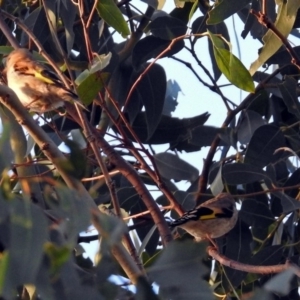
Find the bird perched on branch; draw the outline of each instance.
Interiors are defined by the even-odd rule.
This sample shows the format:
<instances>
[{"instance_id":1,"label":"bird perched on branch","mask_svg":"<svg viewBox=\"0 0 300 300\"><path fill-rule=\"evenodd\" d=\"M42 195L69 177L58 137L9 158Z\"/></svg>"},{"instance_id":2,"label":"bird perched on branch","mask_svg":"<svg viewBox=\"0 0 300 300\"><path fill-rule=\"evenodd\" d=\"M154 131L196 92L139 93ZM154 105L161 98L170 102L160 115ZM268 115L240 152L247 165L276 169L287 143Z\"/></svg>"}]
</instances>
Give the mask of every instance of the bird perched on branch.
<instances>
[{"instance_id":1,"label":"bird perched on branch","mask_svg":"<svg viewBox=\"0 0 300 300\"><path fill-rule=\"evenodd\" d=\"M204 239L211 239L220 237L224 235L232 229L235 225L237 221L238 213L233 197L227 193L221 193L214 198L207 201L192 210L189 211L184 214L178 219L170 223L170 228L181 227L191 235L194 236L196 241L200 241Z\"/></svg>"},{"instance_id":2,"label":"bird perched on branch","mask_svg":"<svg viewBox=\"0 0 300 300\"><path fill-rule=\"evenodd\" d=\"M78 96L73 92L65 87L56 75L56 74L49 70L45 64L35 61L30 51L26 49L21 48L13 51L6 57L6 66L5 70L7 78L8 85L17 95L23 106L34 112L41 113L54 110L60 107L64 106L64 101L76 103L85 109L84 105L80 102Z\"/></svg>"}]
</instances>

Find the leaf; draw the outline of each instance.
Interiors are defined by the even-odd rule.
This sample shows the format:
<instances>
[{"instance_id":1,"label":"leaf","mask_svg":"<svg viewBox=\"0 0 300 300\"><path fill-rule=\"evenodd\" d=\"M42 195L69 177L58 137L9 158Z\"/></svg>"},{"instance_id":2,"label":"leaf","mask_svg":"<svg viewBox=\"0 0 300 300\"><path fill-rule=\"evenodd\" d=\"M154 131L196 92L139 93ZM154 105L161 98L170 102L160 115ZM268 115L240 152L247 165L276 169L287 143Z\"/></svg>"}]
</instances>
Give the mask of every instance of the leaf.
<instances>
[{"instance_id":1,"label":"leaf","mask_svg":"<svg viewBox=\"0 0 300 300\"><path fill-rule=\"evenodd\" d=\"M262 168L269 164L269 163L273 161L277 161L281 157L281 153L274 154L275 150L282 147L286 147L285 139L282 133L279 128L273 125L264 125L258 128L254 133L251 139L246 152L244 162L248 164Z\"/></svg>"},{"instance_id":2,"label":"leaf","mask_svg":"<svg viewBox=\"0 0 300 300\"><path fill-rule=\"evenodd\" d=\"M169 50L168 48L172 41L162 39L158 37L152 36L146 36L146 37L138 41L133 49L132 58L132 62L134 69L138 70L143 63L147 62L150 58L155 58L165 50L168 49L164 55L160 58L169 57L176 54L183 49L184 45L184 40L177 41Z\"/></svg>"},{"instance_id":3,"label":"leaf","mask_svg":"<svg viewBox=\"0 0 300 300\"><path fill-rule=\"evenodd\" d=\"M5 252L3 252L2 256L0 259L0 292L2 296L3 294L3 290L5 286L5 283L7 276L9 265L9 258L10 260L9 254L6 250Z\"/></svg>"},{"instance_id":4,"label":"leaf","mask_svg":"<svg viewBox=\"0 0 300 300\"><path fill-rule=\"evenodd\" d=\"M222 178L222 164L220 164L219 169L216 176L215 177L213 181L210 185L210 189L214 196L220 194L224 190L224 186Z\"/></svg>"},{"instance_id":5,"label":"leaf","mask_svg":"<svg viewBox=\"0 0 300 300\"><path fill-rule=\"evenodd\" d=\"M250 92L254 92L255 88L254 83L248 70L244 66L239 59L226 49L224 49L224 45L220 38L212 33L208 31L211 40L214 46L214 53L216 61L218 66L221 71L230 82L239 88L246 91Z\"/></svg>"},{"instance_id":6,"label":"leaf","mask_svg":"<svg viewBox=\"0 0 300 300\"><path fill-rule=\"evenodd\" d=\"M136 231L137 233L139 238L142 243L145 241L143 247L145 247L146 252L151 256L156 252L160 236L157 229L154 230L155 226L155 223L154 223L152 218L148 215L147 215L143 217L144 222L143 226L137 226L141 224L141 220L137 218L133 218L133 222L136 226L137 224ZM135 215L146 211L147 209L146 205L140 200L142 199L138 199L138 201L136 201L135 205L131 207L130 211L130 215Z\"/></svg>"},{"instance_id":7,"label":"leaf","mask_svg":"<svg viewBox=\"0 0 300 300\"><path fill-rule=\"evenodd\" d=\"M107 24L111 26L117 31L124 37L128 36L130 33L130 31L124 18L122 14L117 6L113 0L98 0L97 6L97 10L100 16Z\"/></svg>"},{"instance_id":8,"label":"leaf","mask_svg":"<svg viewBox=\"0 0 300 300\"><path fill-rule=\"evenodd\" d=\"M187 27L185 23L184 23L180 20L179 19L168 16L162 16L164 17L159 17L154 20L150 23L149 28L153 35L156 37L167 40L171 40L177 37L182 36L186 33L187 29Z\"/></svg>"},{"instance_id":9,"label":"leaf","mask_svg":"<svg viewBox=\"0 0 300 300\"><path fill-rule=\"evenodd\" d=\"M73 48L75 36L73 29L74 24L76 16L78 12L78 6L73 3L69 1L66 3L61 3L60 8L60 15L64 25L66 40L67 51L68 55L70 55Z\"/></svg>"},{"instance_id":10,"label":"leaf","mask_svg":"<svg viewBox=\"0 0 300 300\"><path fill-rule=\"evenodd\" d=\"M207 282L201 278L205 274L206 270L202 263L205 253L205 243L195 243L191 241L186 241L184 242L176 242L170 243L168 247L164 249L155 263L149 270L149 276L156 279L155 280L160 287L160 293L163 299L183 299L187 300L198 299L205 299L210 300L214 299L213 295Z\"/></svg>"},{"instance_id":11,"label":"leaf","mask_svg":"<svg viewBox=\"0 0 300 300\"><path fill-rule=\"evenodd\" d=\"M300 6L300 0L290 0L288 1L280 0L275 1L278 5L278 12L276 20L274 24L278 31L286 38L292 30L296 17L298 9ZM264 45L257 59L251 64L250 69L250 74L253 75L257 71L260 66L264 64L266 60L272 56L280 47L282 43L281 39L271 30L269 29L265 36L263 38Z\"/></svg>"},{"instance_id":12,"label":"leaf","mask_svg":"<svg viewBox=\"0 0 300 300\"><path fill-rule=\"evenodd\" d=\"M192 32L195 34L203 33L207 31L208 30L215 34L218 34L222 36L228 41L230 41L230 38L226 24L223 22L220 23L215 25L207 25L206 22L206 17L204 16L200 16L193 22L192 27ZM213 43L212 43L210 39L208 45L209 54L211 59L213 71L214 73L214 77L216 81L219 79L222 74L220 70L217 65L217 63L215 57L213 53L214 49ZM194 37L197 38L198 40L198 37Z\"/></svg>"},{"instance_id":13,"label":"leaf","mask_svg":"<svg viewBox=\"0 0 300 300\"><path fill-rule=\"evenodd\" d=\"M144 276L139 276L136 287L137 289L135 297L136 300L145 300L143 299L152 300L158 300L160 299L154 292L151 285L145 278Z\"/></svg>"},{"instance_id":14,"label":"leaf","mask_svg":"<svg viewBox=\"0 0 300 300\"><path fill-rule=\"evenodd\" d=\"M83 178L86 171L87 159L83 152L83 151L75 141L68 139L67 138L64 142L67 147L69 148L70 152L68 155L68 161L70 162L71 166L71 170L70 175L78 179L79 179Z\"/></svg>"},{"instance_id":15,"label":"leaf","mask_svg":"<svg viewBox=\"0 0 300 300\"><path fill-rule=\"evenodd\" d=\"M111 75L108 85L109 90L110 94L106 93L105 96L105 100L107 108L110 112L110 115L116 118L119 115L111 100L112 99L118 103L119 107L123 106L126 99L125 95L127 95L130 87L130 81L132 76L133 70L131 67L128 67L117 65ZM110 125L110 119L106 113L102 111L100 120L99 125L99 129L104 130Z\"/></svg>"},{"instance_id":16,"label":"leaf","mask_svg":"<svg viewBox=\"0 0 300 300\"><path fill-rule=\"evenodd\" d=\"M182 140L183 142L186 141L189 131L198 126L205 123L210 116L207 112L191 118L187 118L181 119L162 115L159 123L153 135L148 140L147 133L147 126L146 121L145 112L140 112L135 119L132 125L132 127L142 143L151 144L159 144L172 143L172 146L176 148L178 143ZM132 137L127 128L124 125L122 128L126 133L127 137L134 141L133 135Z\"/></svg>"},{"instance_id":17,"label":"leaf","mask_svg":"<svg viewBox=\"0 0 300 300\"><path fill-rule=\"evenodd\" d=\"M186 24L190 21L190 13L193 7L194 3L192 2L185 2L185 4L183 8L176 7L168 14L172 17L176 18L180 20Z\"/></svg>"},{"instance_id":18,"label":"leaf","mask_svg":"<svg viewBox=\"0 0 300 300\"><path fill-rule=\"evenodd\" d=\"M9 263L4 291L11 293L7 289L28 283L34 283L43 257L43 245L46 241L47 237L47 227L48 225L43 213L38 207L25 200L21 201L16 199L11 202L10 231L9 259Z\"/></svg>"},{"instance_id":19,"label":"leaf","mask_svg":"<svg viewBox=\"0 0 300 300\"><path fill-rule=\"evenodd\" d=\"M55 275L57 276L59 271L65 263L69 260L71 253L70 249L66 246L62 246L60 247L52 243L48 242L44 245L45 253L46 253L50 260L51 266L51 270L52 276Z\"/></svg>"},{"instance_id":20,"label":"leaf","mask_svg":"<svg viewBox=\"0 0 300 300\"><path fill-rule=\"evenodd\" d=\"M77 238L79 233L87 229L90 224L90 213L88 208L85 204L80 197L78 193L63 186L56 186L55 189L56 196L55 199L52 195L53 191L51 190L46 190L45 195L48 206L53 210L54 213L62 219L61 222L64 220L63 232L66 236L66 240L72 248L77 242Z\"/></svg>"},{"instance_id":21,"label":"leaf","mask_svg":"<svg viewBox=\"0 0 300 300\"><path fill-rule=\"evenodd\" d=\"M92 64L90 68L90 72L93 73L97 72L102 70L108 66L110 62L112 57L112 53L110 52L109 52L106 54L98 55L97 53L93 59Z\"/></svg>"},{"instance_id":22,"label":"leaf","mask_svg":"<svg viewBox=\"0 0 300 300\"><path fill-rule=\"evenodd\" d=\"M240 164L242 163L237 163L233 164L227 164L223 166L223 170L222 175L225 182L230 185L246 184L258 181L265 180L270 180L265 171L262 170L254 165L251 165L246 163Z\"/></svg>"},{"instance_id":23,"label":"leaf","mask_svg":"<svg viewBox=\"0 0 300 300\"><path fill-rule=\"evenodd\" d=\"M208 25L216 24L219 23L232 15L240 10L244 7L249 3L252 1L250 0L238 0L240 1L232 0L221 0L217 2L213 9L209 11L208 15L209 15L207 22Z\"/></svg>"},{"instance_id":24,"label":"leaf","mask_svg":"<svg viewBox=\"0 0 300 300\"><path fill-rule=\"evenodd\" d=\"M277 274L264 285L264 288L268 291L284 296L289 294L290 290L291 281L294 276L295 276L294 272L292 268L290 268L278 274Z\"/></svg>"},{"instance_id":25,"label":"leaf","mask_svg":"<svg viewBox=\"0 0 300 300\"><path fill-rule=\"evenodd\" d=\"M155 155L154 156L155 162L161 176L167 179L172 179L176 181L185 180L193 181L198 177L199 171L193 166L182 160L177 156L173 154L165 152L166 153L159 153Z\"/></svg>"},{"instance_id":26,"label":"leaf","mask_svg":"<svg viewBox=\"0 0 300 300\"><path fill-rule=\"evenodd\" d=\"M276 196L281 201L282 211L284 213L289 213L299 209L300 207L300 202L293 198L287 195L283 192L277 191L272 191L272 194Z\"/></svg>"},{"instance_id":27,"label":"leaf","mask_svg":"<svg viewBox=\"0 0 300 300\"><path fill-rule=\"evenodd\" d=\"M77 88L77 93L82 102L86 105L89 105L94 100L98 93L103 88L104 84L108 79L110 74L106 73L102 72L103 73L96 73L88 74L86 78L81 82Z\"/></svg>"},{"instance_id":28,"label":"leaf","mask_svg":"<svg viewBox=\"0 0 300 300\"><path fill-rule=\"evenodd\" d=\"M284 48L280 48L276 53L269 58L267 59L265 63L269 65L276 64L284 65L286 64L290 64L291 62L291 57L288 51ZM300 46L295 46L297 47L293 47L294 52L296 53L299 58L300 54Z\"/></svg>"},{"instance_id":29,"label":"leaf","mask_svg":"<svg viewBox=\"0 0 300 300\"><path fill-rule=\"evenodd\" d=\"M166 92L166 75L164 70L159 64L154 64L142 78L138 83L136 89L141 101L145 107L145 114L146 118L148 135L148 140L152 136L156 129L160 121L163 109L165 96ZM132 101L132 98L129 99Z\"/></svg>"},{"instance_id":30,"label":"leaf","mask_svg":"<svg viewBox=\"0 0 300 300\"><path fill-rule=\"evenodd\" d=\"M265 122L262 118L261 115L253 111L249 110L242 112L241 116L240 117L239 123L236 129L237 129L237 134L238 140L241 144L245 144L249 143L250 140L256 129L265 124Z\"/></svg>"},{"instance_id":31,"label":"leaf","mask_svg":"<svg viewBox=\"0 0 300 300\"><path fill-rule=\"evenodd\" d=\"M262 299L267 300L272 300L274 299L273 294L269 292L264 290L265 289L256 289L253 296L248 299L251 300L260 300Z\"/></svg>"},{"instance_id":32,"label":"leaf","mask_svg":"<svg viewBox=\"0 0 300 300\"><path fill-rule=\"evenodd\" d=\"M296 80L289 76L286 76L284 81L283 83L278 85L280 91L282 95L282 97L287 107L289 112L293 114L299 119L300 117L300 105L298 99L298 97L296 91L297 87L297 83Z\"/></svg>"},{"instance_id":33,"label":"leaf","mask_svg":"<svg viewBox=\"0 0 300 300\"><path fill-rule=\"evenodd\" d=\"M55 1L51 0L45 0L43 4L43 7L45 11L47 17L46 18L51 35L52 39L51 42L53 43L54 53L56 52L60 53L61 52L61 48L59 44L59 41L57 33L57 26L58 20L57 22L58 16L58 4L56 0Z\"/></svg>"},{"instance_id":34,"label":"leaf","mask_svg":"<svg viewBox=\"0 0 300 300\"><path fill-rule=\"evenodd\" d=\"M255 199L247 199L243 200L241 209L239 213L239 217L250 226L262 228L266 228L272 224L275 220L269 208L266 204L260 202Z\"/></svg>"},{"instance_id":35,"label":"leaf","mask_svg":"<svg viewBox=\"0 0 300 300\"><path fill-rule=\"evenodd\" d=\"M204 125L202 126L198 126L192 129L189 133L189 138L188 142L191 144L196 145L201 147L206 146L210 146L213 141L218 135L222 134L226 135L227 133L228 135L231 130L230 128L219 128L211 126ZM228 145L222 141L219 145L223 146L224 145Z\"/></svg>"},{"instance_id":36,"label":"leaf","mask_svg":"<svg viewBox=\"0 0 300 300\"><path fill-rule=\"evenodd\" d=\"M164 4L165 0L141 0L141 1L154 8L155 9L162 9L162 8Z\"/></svg>"},{"instance_id":37,"label":"leaf","mask_svg":"<svg viewBox=\"0 0 300 300\"><path fill-rule=\"evenodd\" d=\"M24 22L35 36L39 42L43 45L49 37L50 33L51 34L49 29L48 22L45 22L46 18L45 10L43 6L40 6L37 8L31 13L29 15L24 21Z\"/></svg>"}]
</instances>

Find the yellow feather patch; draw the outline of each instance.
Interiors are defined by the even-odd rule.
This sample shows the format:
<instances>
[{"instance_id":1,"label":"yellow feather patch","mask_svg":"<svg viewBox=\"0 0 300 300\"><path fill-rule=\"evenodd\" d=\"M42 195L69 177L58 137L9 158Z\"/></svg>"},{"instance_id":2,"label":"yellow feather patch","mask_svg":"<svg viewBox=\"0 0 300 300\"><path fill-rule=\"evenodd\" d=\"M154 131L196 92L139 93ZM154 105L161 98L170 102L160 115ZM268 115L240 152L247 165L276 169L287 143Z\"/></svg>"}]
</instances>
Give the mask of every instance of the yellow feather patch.
<instances>
[{"instance_id":1,"label":"yellow feather patch","mask_svg":"<svg viewBox=\"0 0 300 300\"><path fill-rule=\"evenodd\" d=\"M55 82L49 78L48 78L44 76L39 72L36 71L34 74L35 77L45 82L46 83L50 84L54 84Z\"/></svg>"},{"instance_id":2,"label":"yellow feather patch","mask_svg":"<svg viewBox=\"0 0 300 300\"><path fill-rule=\"evenodd\" d=\"M206 208L212 212L208 213L207 213L200 215L199 220L209 220L219 218L218 215L218 214L222 214L225 212L221 209L223 208L219 208L215 207L213 208L209 207L211 208Z\"/></svg>"}]
</instances>

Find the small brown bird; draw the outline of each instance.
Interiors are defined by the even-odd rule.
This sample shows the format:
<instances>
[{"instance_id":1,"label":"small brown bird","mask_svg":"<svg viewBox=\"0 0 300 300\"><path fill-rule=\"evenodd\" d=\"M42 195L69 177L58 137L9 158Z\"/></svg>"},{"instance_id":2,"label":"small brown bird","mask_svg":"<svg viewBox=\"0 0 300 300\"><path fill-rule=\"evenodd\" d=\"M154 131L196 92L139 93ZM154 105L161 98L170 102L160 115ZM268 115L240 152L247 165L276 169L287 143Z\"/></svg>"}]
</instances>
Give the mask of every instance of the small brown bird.
<instances>
[{"instance_id":1,"label":"small brown bird","mask_svg":"<svg viewBox=\"0 0 300 300\"><path fill-rule=\"evenodd\" d=\"M227 193L221 193L214 198L207 201L203 203L194 209L189 211L184 214L178 219L172 222L170 225L171 228L180 227L187 231L190 235L194 236L196 241L200 241L204 239L211 239L220 237L224 235L232 229L235 225L237 221L238 213L233 197Z\"/></svg>"},{"instance_id":2,"label":"small brown bird","mask_svg":"<svg viewBox=\"0 0 300 300\"><path fill-rule=\"evenodd\" d=\"M60 107L64 106L64 100L72 103L76 103L85 109L84 105L80 102L77 95L73 92L65 87L56 75L56 74L51 71L42 63L35 61L30 51L26 49L21 48L11 52L6 59L6 66L5 70L7 78L8 85L17 95L23 106L30 109L30 111L41 113L54 110Z\"/></svg>"}]
</instances>

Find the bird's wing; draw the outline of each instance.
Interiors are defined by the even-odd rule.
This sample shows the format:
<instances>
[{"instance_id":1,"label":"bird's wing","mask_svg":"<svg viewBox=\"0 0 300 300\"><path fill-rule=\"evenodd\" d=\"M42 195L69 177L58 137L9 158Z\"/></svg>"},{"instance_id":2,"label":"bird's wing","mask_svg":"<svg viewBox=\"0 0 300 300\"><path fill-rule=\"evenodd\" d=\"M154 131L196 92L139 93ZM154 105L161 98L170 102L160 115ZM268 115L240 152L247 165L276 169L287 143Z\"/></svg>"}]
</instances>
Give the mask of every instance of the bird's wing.
<instances>
[{"instance_id":1,"label":"bird's wing","mask_svg":"<svg viewBox=\"0 0 300 300\"><path fill-rule=\"evenodd\" d=\"M48 84L52 84L57 86L61 88L66 92L70 94L71 98L73 96L75 101L78 97L74 92L68 89L63 85L61 81L55 73L37 63L34 63L26 61L21 61L14 65L14 69L22 75L33 76L38 79Z\"/></svg>"},{"instance_id":2,"label":"bird's wing","mask_svg":"<svg viewBox=\"0 0 300 300\"><path fill-rule=\"evenodd\" d=\"M199 220L203 221L216 219L223 218L231 218L233 214L233 210L234 210L233 206L229 207L213 207L201 206L197 208L187 212L178 219L174 221L169 226L174 227L179 226L189 221L199 221Z\"/></svg>"}]
</instances>

